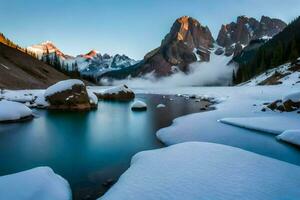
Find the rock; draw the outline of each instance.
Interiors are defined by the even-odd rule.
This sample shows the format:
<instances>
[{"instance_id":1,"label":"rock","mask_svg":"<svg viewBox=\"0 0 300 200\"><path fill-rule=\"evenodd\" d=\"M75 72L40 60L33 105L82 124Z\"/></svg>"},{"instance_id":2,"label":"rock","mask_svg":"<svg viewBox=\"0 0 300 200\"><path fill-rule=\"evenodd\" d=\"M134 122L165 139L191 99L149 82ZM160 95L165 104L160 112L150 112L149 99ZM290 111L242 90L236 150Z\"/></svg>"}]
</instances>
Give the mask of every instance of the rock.
<instances>
[{"instance_id":1,"label":"rock","mask_svg":"<svg viewBox=\"0 0 300 200\"><path fill-rule=\"evenodd\" d=\"M61 81L49 87L45 92L45 100L49 102L48 110L49 109L73 110L89 110L92 108L88 94L85 85L82 81L74 79L69 79L71 80Z\"/></svg>"},{"instance_id":2,"label":"rock","mask_svg":"<svg viewBox=\"0 0 300 200\"><path fill-rule=\"evenodd\" d=\"M253 18L249 18L245 16L239 16L236 21L229 24L222 25L218 35L217 42L221 47L225 47L225 55L229 56L233 54L236 55L241 52L244 46L248 45L252 39L253 40L263 38L270 38L282 31L287 25L286 23L278 19L272 19L263 15L260 21Z\"/></svg>"},{"instance_id":3,"label":"rock","mask_svg":"<svg viewBox=\"0 0 300 200\"><path fill-rule=\"evenodd\" d=\"M16 102L1 100L0 103L0 123L9 123L20 122L29 120L33 119L33 117L32 110L23 104Z\"/></svg>"},{"instance_id":4,"label":"rock","mask_svg":"<svg viewBox=\"0 0 300 200\"><path fill-rule=\"evenodd\" d=\"M157 48L145 55L142 66L140 68L140 72L144 74L152 72L157 76L164 76L172 74L172 67L175 66L181 71L188 72L188 65L196 61L198 55L202 61L210 61L210 53L209 49L213 47L214 40L210 31L208 27L200 24L197 20L191 17L185 16L184 17L178 18L173 25L169 33L165 37L161 44L161 46Z\"/></svg>"},{"instance_id":5,"label":"rock","mask_svg":"<svg viewBox=\"0 0 300 200\"><path fill-rule=\"evenodd\" d=\"M160 108L165 108L167 106L163 104L159 104L155 107Z\"/></svg>"},{"instance_id":6,"label":"rock","mask_svg":"<svg viewBox=\"0 0 300 200\"><path fill-rule=\"evenodd\" d=\"M131 105L131 109L134 111L146 111L147 109L147 104L142 101L136 101Z\"/></svg>"},{"instance_id":7,"label":"rock","mask_svg":"<svg viewBox=\"0 0 300 200\"><path fill-rule=\"evenodd\" d=\"M97 109L98 107L98 97L95 95L96 94L90 91L86 91L88 92L88 95L90 100L90 104L92 109Z\"/></svg>"},{"instance_id":8,"label":"rock","mask_svg":"<svg viewBox=\"0 0 300 200\"><path fill-rule=\"evenodd\" d=\"M300 93L298 92L294 93L293 93L289 95L288 95L281 100L277 100L267 106L269 108L274 111L277 110L283 112L290 112L298 110L300 107Z\"/></svg>"},{"instance_id":9,"label":"rock","mask_svg":"<svg viewBox=\"0 0 300 200\"><path fill-rule=\"evenodd\" d=\"M108 100L112 100L127 101L131 100L135 98L135 95L133 91L126 85L120 85L122 86L118 86L107 89L104 91L100 93L95 93L95 94L99 99Z\"/></svg>"},{"instance_id":10,"label":"rock","mask_svg":"<svg viewBox=\"0 0 300 200\"><path fill-rule=\"evenodd\" d=\"M219 48L214 52L216 55L221 55L225 53L223 52L225 52L223 48Z\"/></svg>"},{"instance_id":11,"label":"rock","mask_svg":"<svg viewBox=\"0 0 300 200\"><path fill-rule=\"evenodd\" d=\"M266 106L268 107L268 108L272 110L276 110L278 107L282 102L282 100L276 100L276 101Z\"/></svg>"}]
</instances>

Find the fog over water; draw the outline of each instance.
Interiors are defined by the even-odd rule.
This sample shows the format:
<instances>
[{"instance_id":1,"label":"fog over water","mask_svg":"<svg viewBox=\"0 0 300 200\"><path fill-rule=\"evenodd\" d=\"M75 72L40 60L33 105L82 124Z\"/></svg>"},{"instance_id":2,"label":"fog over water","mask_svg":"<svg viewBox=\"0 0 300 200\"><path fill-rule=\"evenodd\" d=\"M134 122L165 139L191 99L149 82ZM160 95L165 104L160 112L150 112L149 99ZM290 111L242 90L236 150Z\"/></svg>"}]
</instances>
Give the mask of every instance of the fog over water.
<instances>
[{"instance_id":1,"label":"fog over water","mask_svg":"<svg viewBox=\"0 0 300 200\"><path fill-rule=\"evenodd\" d=\"M196 86L227 85L231 84L232 76L234 65L227 65L229 61L230 61L232 57L218 56L213 53L211 55L211 60L208 62L197 62L190 64L190 72L187 74L180 71L175 73L170 76L157 79L153 74L148 74L142 77L136 78L130 78L123 80L116 80L111 83L114 85L126 84L130 87L172 87L176 86L180 87L185 86Z\"/></svg>"}]
</instances>

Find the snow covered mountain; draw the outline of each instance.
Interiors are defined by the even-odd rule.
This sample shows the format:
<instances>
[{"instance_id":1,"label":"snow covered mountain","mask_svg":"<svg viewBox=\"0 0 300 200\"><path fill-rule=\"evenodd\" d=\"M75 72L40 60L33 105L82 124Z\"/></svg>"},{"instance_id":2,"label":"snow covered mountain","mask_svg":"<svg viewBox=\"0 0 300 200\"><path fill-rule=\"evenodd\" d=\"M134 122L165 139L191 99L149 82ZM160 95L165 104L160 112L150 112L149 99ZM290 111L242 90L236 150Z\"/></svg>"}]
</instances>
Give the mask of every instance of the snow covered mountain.
<instances>
[{"instance_id":1,"label":"snow covered mountain","mask_svg":"<svg viewBox=\"0 0 300 200\"><path fill-rule=\"evenodd\" d=\"M59 59L64 60L72 58L73 57L65 54L61 51L50 41L45 41L45 42L38 44L27 47L27 51L35 53L39 58L43 58L41 57L47 54L56 54L61 58Z\"/></svg>"},{"instance_id":2,"label":"snow covered mountain","mask_svg":"<svg viewBox=\"0 0 300 200\"><path fill-rule=\"evenodd\" d=\"M111 56L107 54L100 54L97 50L92 50L86 54L82 54L75 57L65 54L59 49L51 41L47 41L40 44L34 45L27 47L27 51L35 53L41 60L45 61L50 60L49 63L57 63L55 59L59 59L58 60L60 64L59 68L66 72L71 72L78 71L81 75L92 78L97 78L98 75L108 71L122 69L129 66L133 65L137 62L125 55L121 55L117 54L118 55Z\"/></svg>"}]
</instances>

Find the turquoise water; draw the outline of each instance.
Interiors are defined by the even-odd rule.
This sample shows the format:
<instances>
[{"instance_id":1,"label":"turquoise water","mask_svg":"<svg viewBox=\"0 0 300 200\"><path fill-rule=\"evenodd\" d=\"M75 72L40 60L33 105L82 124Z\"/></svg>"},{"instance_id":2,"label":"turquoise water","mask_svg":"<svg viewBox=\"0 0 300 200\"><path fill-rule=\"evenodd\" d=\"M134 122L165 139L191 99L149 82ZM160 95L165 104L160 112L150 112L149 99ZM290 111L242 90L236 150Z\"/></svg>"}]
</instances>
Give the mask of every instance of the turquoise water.
<instances>
[{"instance_id":1,"label":"turquoise water","mask_svg":"<svg viewBox=\"0 0 300 200\"><path fill-rule=\"evenodd\" d=\"M107 183L115 181L129 166L131 158L134 154L140 151L164 147L155 137L155 132L159 129L170 125L174 118L191 113L198 112L203 105L192 99L186 100L182 97L170 97L175 100L170 102L169 97L165 98L158 95L138 95L137 98L144 101L148 104L148 110L144 112L132 112L130 108L131 102L117 102L99 101L98 110L87 112L72 112L37 110L33 111L40 116L29 122L12 124L0 124L0 176L17 172L40 166L49 166L57 173L67 179L71 186L74 199L94 199L102 195L108 188ZM239 128L233 128L232 132L216 133L199 133L199 140L229 145L295 164L300 165L300 152L299 148L275 140L273 135L250 131L244 131L242 135ZM156 105L161 103L166 104L166 108L157 109Z\"/></svg>"},{"instance_id":2,"label":"turquoise water","mask_svg":"<svg viewBox=\"0 0 300 200\"><path fill-rule=\"evenodd\" d=\"M171 101L167 98L165 99L157 95L141 95L137 98L144 101L150 106L146 112L132 112L129 105L133 102L115 102L101 101L97 110L89 112L70 112L56 111L34 110L35 114L40 116L32 121L23 123L0 125L0 175L4 175L17 172L39 166L49 166L56 172L68 180L72 188L74 199L93 199L100 196L107 188L102 185L109 179L116 180L129 166L131 158L134 154L140 151L158 148L164 146L155 138L155 132L160 128L170 125L173 119L179 116L194 112L199 112L200 108L199 104L192 100L187 101L183 98L173 97L176 101ZM155 106L160 103L167 104L167 108L157 109Z\"/></svg>"}]
</instances>

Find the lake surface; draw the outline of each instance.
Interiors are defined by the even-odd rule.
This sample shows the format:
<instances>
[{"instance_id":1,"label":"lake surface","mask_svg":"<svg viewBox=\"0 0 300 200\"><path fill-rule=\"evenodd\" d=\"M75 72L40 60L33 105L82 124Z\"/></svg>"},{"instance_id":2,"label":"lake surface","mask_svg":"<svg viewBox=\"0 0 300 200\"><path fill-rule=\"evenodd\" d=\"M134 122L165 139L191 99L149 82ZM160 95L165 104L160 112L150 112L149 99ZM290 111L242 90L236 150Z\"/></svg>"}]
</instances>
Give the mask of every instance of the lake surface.
<instances>
[{"instance_id":1,"label":"lake surface","mask_svg":"<svg viewBox=\"0 0 300 200\"><path fill-rule=\"evenodd\" d=\"M98 110L87 112L73 112L34 110L35 114L40 116L32 121L23 123L11 124L0 124L0 175L4 175L18 172L39 166L49 166L57 173L67 179L71 186L74 199L94 199L100 196L108 189L105 184L109 180L115 180L129 167L131 158L136 153L140 151L154 149L164 147L156 138L155 134L158 129L169 126L174 118L191 113L200 111L202 104L193 100L187 100L181 97L177 97L173 96L174 101L170 101L170 97L163 98L163 96L157 95L138 95L137 99L145 101L148 105L148 110L145 112L132 112L130 106L132 102L119 102L99 101ZM155 108L160 103L166 104L167 108Z\"/></svg>"},{"instance_id":2,"label":"lake surface","mask_svg":"<svg viewBox=\"0 0 300 200\"><path fill-rule=\"evenodd\" d=\"M155 134L158 129L169 126L174 118L191 113L198 112L204 106L202 102L197 102L193 99L187 100L183 97L154 95L137 95L137 99L145 101L148 105L148 110L144 112L132 112L130 106L132 102L119 102L99 101L98 110L87 112L73 112L34 110L35 114L40 116L32 121L14 124L0 124L0 176L17 172L40 166L49 166L57 173L67 179L71 186L74 199L94 199L101 196L108 188L108 183L116 180L129 167L131 158L135 154L140 151L160 148L164 146L156 139ZM201 141L218 143L233 146L295 164L300 165L300 149L274 139L274 135L251 131L245 131L241 134L238 127L233 132L215 133L201 133ZM155 108L160 103L166 104L167 108Z\"/></svg>"}]
</instances>

